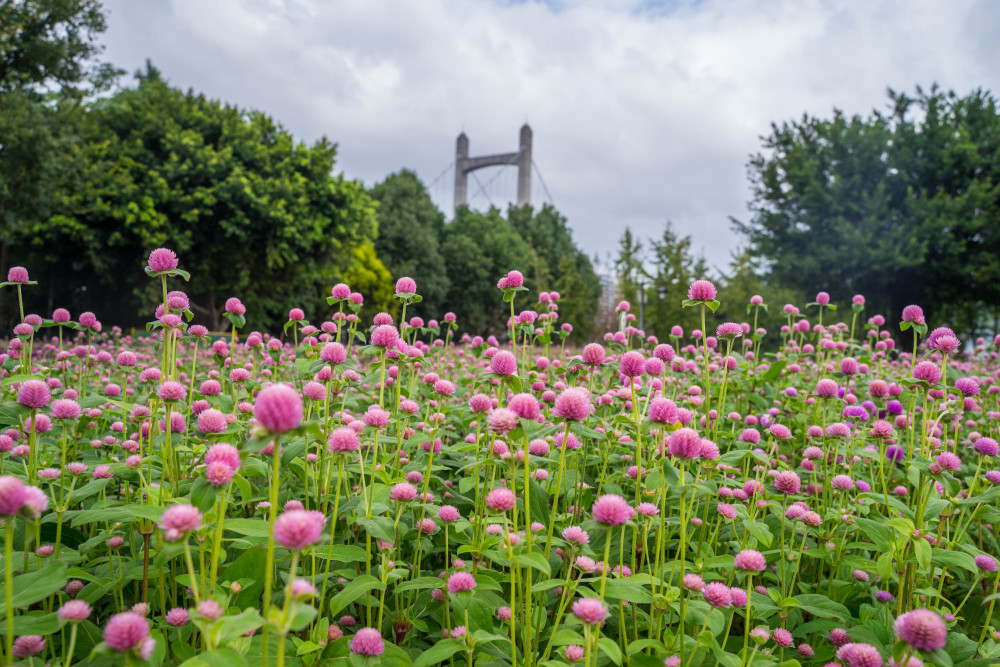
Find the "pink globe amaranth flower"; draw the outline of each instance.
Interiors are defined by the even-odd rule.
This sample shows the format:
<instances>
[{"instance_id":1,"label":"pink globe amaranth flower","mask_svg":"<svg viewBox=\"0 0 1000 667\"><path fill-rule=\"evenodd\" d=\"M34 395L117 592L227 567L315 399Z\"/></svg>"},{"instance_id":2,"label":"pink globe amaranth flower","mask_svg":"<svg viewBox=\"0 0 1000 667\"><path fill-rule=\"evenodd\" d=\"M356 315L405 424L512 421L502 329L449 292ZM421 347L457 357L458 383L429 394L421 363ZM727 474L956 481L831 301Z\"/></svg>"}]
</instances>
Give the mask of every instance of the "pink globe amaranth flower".
<instances>
[{"instance_id":1,"label":"pink globe amaranth flower","mask_svg":"<svg viewBox=\"0 0 1000 667\"><path fill-rule=\"evenodd\" d=\"M82 600L70 600L63 604L58 611L58 618L72 622L79 622L88 618L91 614L92 610L89 604Z\"/></svg>"},{"instance_id":2,"label":"pink globe amaranth flower","mask_svg":"<svg viewBox=\"0 0 1000 667\"><path fill-rule=\"evenodd\" d=\"M628 502L624 500L621 496L613 494L604 494L595 501L592 507L592 514L594 519L600 523L610 526L617 526L625 523L633 518L635 511Z\"/></svg>"},{"instance_id":3,"label":"pink globe amaranth flower","mask_svg":"<svg viewBox=\"0 0 1000 667\"><path fill-rule=\"evenodd\" d=\"M619 371L621 375L630 378L638 377L644 374L645 368L645 358L640 352L633 350L625 353L621 358L619 365Z\"/></svg>"},{"instance_id":4,"label":"pink globe amaranth flower","mask_svg":"<svg viewBox=\"0 0 1000 667\"><path fill-rule=\"evenodd\" d=\"M400 482L393 486L390 493L390 499L400 502L409 502L415 499L417 494L417 490L416 487L408 482Z\"/></svg>"},{"instance_id":5,"label":"pink globe amaranth flower","mask_svg":"<svg viewBox=\"0 0 1000 667\"><path fill-rule=\"evenodd\" d=\"M325 517L320 513L302 510L290 510L277 517L274 527L274 540L283 547L290 550L301 550L319 541L325 524Z\"/></svg>"},{"instance_id":6,"label":"pink globe amaranth flower","mask_svg":"<svg viewBox=\"0 0 1000 667\"><path fill-rule=\"evenodd\" d=\"M858 373L860 369L859 363L853 357L844 357L840 362L839 369L842 374L847 375L853 375Z\"/></svg>"},{"instance_id":7,"label":"pink globe amaranth flower","mask_svg":"<svg viewBox=\"0 0 1000 667\"><path fill-rule=\"evenodd\" d=\"M650 403L648 412L650 421L665 424L675 424L679 419L679 415L677 407L674 401L659 396L652 399Z\"/></svg>"},{"instance_id":8,"label":"pink globe amaranth flower","mask_svg":"<svg viewBox=\"0 0 1000 667\"><path fill-rule=\"evenodd\" d=\"M516 497L513 491L504 487L500 487L492 490L486 495L486 506L493 511L502 512L508 511L513 508L516 502Z\"/></svg>"},{"instance_id":9,"label":"pink globe amaranth flower","mask_svg":"<svg viewBox=\"0 0 1000 667\"><path fill-rule=\"evenodd\" d=\"M9 269L7 278L8 282L17 283L25 283L29 282L29 276L28 271L25 267L15 266Z\"/></svg>"},{"instance_id":10,"label":"pink globe amaranth flower","mask_svg":"<svg viewBox=\"0 0 1000 667\"><path fill-rule=\"evenodd\" d=\"M688 300L706 302L715 301L717 294L716 286L711 281L705 280L696 280L690 285L688 293Z\"/></svg>"},{"instance_id":11,"label":"pink globe amaranth flower","mask_svg":"<svg viewBox=\"0 0 1000 667\"><path fill-rule=\"evenodd\" d=\"M0 516L12 517L18 514L24 506L27 500L28 495L27 488L20 479L9 475L0 476Z\"/></svg>"},{"instance_id":12,"label":"pink globe amaranth flower","mask_svg":"<svg viewBox=\"0 0 1000 667\"><path fill-rule=\"evenodd\" d=\"M816 303L824 306L830 304L830 295L826 292L821 291L816 295L815 299Z\"/></svg>"},{"instance_id":13,"label":"pink globe amaranth flower","mask_svg":"<svg viewBox=\"0 0 1000 667\"><path fill-rule=\"evenodd\" d=\"M606 352L603 346L596 343L590 343L583 348L582 355L582 360L587 364L593 366L597 366L604 363L606 356Z\"/></svg>"},{"instance_id":14,"label":"pink globe amaranth flower","mask_svg":"<svg viewBox=\"0 0 1000 667\"><path fill-rule=\"evenodd\" d=\"M196 612L199 616L211 622L216 620L222 616L223 610L218 602L214 600L209 599L207 600L203 600L198 606Z\"/></svg>"},{"instance_id":15,"label":"pink globe amaranth flower","mask_svg":"<svg viewBox=\"0 0 1000 667\"><path fill-rule=\"evenodd\" d=\"M598 625L604 621L608 614L606 605L600 600L596 598L580 598L573 603L572 608L572 613L581 621L590 625Z\"/></svg>"},{"instance_id":16,"label":"pink globe amaranth flower","mask_svg":"<svg viewBox=\"0 0 1000 667\"><path fill-rule=\"evenodd\" d=\"M733 322L725 322L718 325L716 335L718 338L731 339L742 336L744 332L742 326Z\"/></svg>"},{"instance_id":17,"label":"pink globe amaranth flower","mask_svg":"<svg viewBox=\"0 0 1000 667\"><path fill-rule=\"evenodd\" d=\"M412 295L416 293L417 289L415 281L409 277L402 277L397 280L395 288L395 292L397 296L402 295Z\"/></svg>"},{"instance_id":18,"label":"pink globe amaranth flower","mask_svg":"<svg viewBox=\"0 0 1000 667\"><path fill-rule=\"evenodd\" d=\"M70 399L58 399L51 404L50 415L53 419L62 420L79 418L81 414L81 409L77 401Z\"/></svg>"},{"instance_id":19,"label":"pink globe amaranth flower","mask_svg":"<svg viewBox=\"0 0 1000 667\"><path fill-rule=\"evenodd\" d=\"M174 627L181 627L185 625L189 622L190 618L189 612L185 609L181 608L174 608L167 612L164 620L170 625Z\"/></svg>"},{"instance_id":20,"label":"pink globe amaranth flower","mask_svg":"<svg viewBox=\"0 0 1000 667\"><path fill-rule=\"evenodd\" d=\"M668 449L671 456L683 459L696 459L700 457L701 449L701 437L693 429L685 427L678 430L671 434L668 444Z\"/></svg>"},{"instance_id":21,"label":"pink globe amaranth flower","mask_svg":"<svg viewBox=\"0 0 1000 667\"><path fill-rule=\"evenodd\" d=\"M743 608L747 605L748 599L747 595L744 589L739 587L731 587L730 592L733 606L737 608Z\"/></svg>"},{"instance_id":22,"label":"pink globe amaranth flower","mask_svg":"<svg viewBox=\"0 0 1000 667\"><path fill-rule=\"evenodd\" d=\"M206 434L221 433L227 429L228 423L224 414L217 409L211 408L198 414L197 421L197 429L201 432Z\"/></svg>"},{"instance_id":23,"label":"pink globe amaranth flower","mask_svg":"<svg viewBox=\"0 0 1000 667\"><path fill-rule=\"evenodd\" d=\"M298 427L301 423L303 418L303 407L301 397L297 391L284 384L273 384L266 387L259 392L254 407L254 415L260 425L270 432L276 434L280 434Z\"/></svg>"},{"instance_id":24,"label":"pink globe amaranth flower","mask_svg":"<svg viewBox=\"0 0 1000 667\"><path fill-rule=\"evenodd\" d=\"M939 368L935 363L927 361L921 361L913 368L912 375L915 379L927 382L932 385L938 384L941 380L941 372Z\"/></svg>"},{"instance_id":25,"label":"pink globe amaranth flower","mask_svg":"<svg viewBox=\"0 0 1000 667\"><path fill-rule=\"evenodd\" d=\"M947 628L942 618L934 611L927 609L916 609L898 617L895 622L894 628L897 637L914 649L931 652L944 648L947 640Z\"/></svg>"},{"instance_id":26,"label":"pink globe amaranth flower","mask_svg":"<svg viewBox=\"0 0 1000 667\"><path fill-rule=\"evenodd\" d=\"M114 650L124 652L139 649L149 637L150 631L149 622L141 615L131 611L113 615L103 630L103 638L108 647Z\"/></svg>"},{"instance_id":27,"label":"pink globe amaranth flower","mask_svg":"<svg viewBox=\"0 0 1000 667\"><path fill-rule=\"evenodd\" d=\"M299 308L292 308L289 312L288 317L288 321L300 321L304 320L305 316L304 311Z\"/></svg>"},{"instance_id":28,"label":"pink globe amaranth flower","mask_svg":"<svg viewBox=\"0 0 1000 667\"><path fill-rule=\"evenodd\" d=\"M63 308L58 308L53 311L52 316L53 323L54 322L62 324L70 321L71 317L69 311Z\"/></svg>"},{"instance_id":29,"label":"pink globe amaranth flower","mask_svg":"<svg viewBox=\"0 0 1000 667\"><path fill-rule=\"evenodd\" d=\"M462 571L450 575L447 581L447 587L449 594L453 595L462 592L472 591L477 585L475 579L471 573Z\"/></svg>"},{"instance_id":30,"label":"pink globe amaranth flower","mask_svg":"<svg viewBox=\"0 0 1000 667\"><path fill-rule=\"evenodd\" d=\"M14 658L21 659L33 656L44 650L45 644L45 640L39 635L23 635L15 639L12 646L12 654Z\"/></svg>"},{"instance_id":31,"label":"pink globe amaranth flower","mask_svg":"<svg viewBox=\"0 0 1000 667\"><path fill-rule=\"evenodd\" d=\"M893 427L891 423L883 420L878 420L873 423L870 433L872 437L880 439L886 439L892 437Z\"/></svg>"},{"instance_id":32,"label":"pink globe amaranth flower","mask_svg":"<svg viewBox=\"0 0 1000 667\"><path fill-rule=\"evenodd\" d=\"M237 297L230 297L225 303L225 312L237 315L245 315L246 311L245 305Z\"/></svg>"},{"instance_id":33,"label":"pink globe amaranth flower","mask_svg":"<svg viewBox=\"0 0 1000 667\"><path fill-rule=\"evenodd\" d=\"M157 396L162 400L166 402L174 402L182 400L186 395L186 389L184 385L177 381L169 380L160 385L157 391Z\"/></svg>"},{"instance_id":34,"label":"pink globe amaranth flower","mask_svg":"<svg viewBox=\"0 0 1000 667\"><path fill-rule=\"evenodd\" d=\"M478 414L486 413L490 410L492 405L491 400L486 394L474 394L469 400L469 407L472 412Z\"/></svg>"},{"instance_id":35,"label":"pink globe amaranth flower","mask_svg":"<svg viewBox=\"0 0 1000 667\"><path fill-rule=\"evenodd\" d=\"M975 377L962 377L955 381L955 388L959 390L965 397L978 395L980 393L981 389L979 382Z\"/></svg>"},{"instance_id":36,"label":"pink globe amaranth flower","mask_svg":"<svg viewBox=\"0 0 1000 667\"><path fill-rule=\"evenodd\" d=\"M762 572L766 567L766 559L759 551L752 549L744 549L735 556L734 563L735 567L740 570L754 572Z\"/></svg>"},{"instance_id":37,"label":"pink globe amaranth flower","mask_svg":"<svg viewBox=\"0 0 1000 667\"><path fill-rule=\"evenodd\" d=\"M197 530L201 526L202 516L197 507L187 504L178 504L167 508L162 515L159 526L164 532L164 538L168 541L177 541L188 532Z\"/></svg>"},{"instance_id":38,"label":"pink globe amaranth flower","mask_svg":"<svg viewBox=\"0 0 1000 667\"><path fill-rule=\"evenodd\" d=\"M350 641L349 648L352 653L365 656L377 656L382 654L385 649L385 643L378 629L365 627L359 630Z\"/></svg>"},{"instance_id":39,"label":"pink globe amaranth flower","mask_svg":"<svg viewBox=\"0 0 1000 667\"><path fill-rule=\"evenodd\" d=\"M327 363L335 366L343 363L346 359L346 349L340 343L332 342L324 345L320 352L320 358Z\"/></svg>"},{"instance_id":40,"label":"pink globe amaranth flower","mask_svg":"<svg viewBox=\"0 0 1000 667\"><path fill-rule=\"evenodd\" d=\"M461 514L457 508L451 505L443 505L438 510L437 515L440 520L446 523L454 522L461 518Z\"/></svg>"},{"instance_id":41,"label":"pink globe amaranth flower","mask_svg":"<svg viewBox=\"0 0 1000 667\"><path fill-rule=\"evenodd\" d=\"M715 608L728 608L732 603L732 594L729 588L724 584L720 582L712 582L704 586L702 594L706 602L711 606Z\"/></svg>"},{"instance_id":42,"label":"pink globe amaranth flower","mask_svg":"<svg viewBox=\"0 0 1000 667\"><path fill-rule=\"evenodd\" d=\"M881 667L883 663L882 657L878 650L874 646L864 643L848 643L839 648L836 654L836 657L847 664L847 667Z\"/></svg>"},{"instance_id":43,"label":"pink globe amaranth flower","mask_svg":"<svg viewBox=\"0 0 1000 667\"><path fill-rule=\"evenodd\" d=\"M21 383L17 392L17 402L33 410L37 410L47 406L51 399L51 393L47 384L40 380L30 379Z\"/></svg>"},{"instance_id":44,"label":"pink globe amaranth flower","mask_svg":"<svg viewBox=\"0 0 1000 667\"><path fill-rule=\"evenodd\" d=\"M235 470L241 466L241 461L239 452L236 447L228 443L217 443L208 448L205 455L205 464L222 463Z\"/></svg>"},{"instance_id":45,"label":"pink globe amaranth flower","mask_svg":"<svg viewBox=\"0 0 1000 667\"><path fill-rule=\"evenodd\" d=\"M936 337L931 346L935 349L945 354L950 354L954 352L959 348L961 344L957 337L949 335L942 335L937 337Z\"/></svg>"},{"instance_id":46,"label":"pink globe amaranth flower","mask_svg":"<svg viewBox=\"0 0 1000 667\"><path fill-rule=\"evenodd\" d=\"M395 326L388 324L379 324L373 331L371 335L371 344L384 349L392 348L400 341L399 333Z\"/></svg>"},{"instance_id":47,"label":"pink globe amaranth flower","mask_svg":"<svg viewBox=\"0 0 1000 667\"><path fill-rule=\"evenodd\" d=\"M589 390L581 387L573 387L562 391L556 398L552 416L569 421L582 421L588 417L592 409Z\"/></svg>"},{"instance_id":48,"label":"pink globe amaranth flower","mask_svg":"<svg viewBox=\"0 0 1000 667\"><path fill-rule=\"evenodd\" d=\"M983 554L981 554L976 556L974 560L976 565L981 571L989 573L996 572L998 568L998 564L996 560L990 556Z\"/></svg>"},{"instance_id":49,"label":"pink globe amaranth flower","mask_svg":"<svg viewBox=\"0 0 1000 667\"><path fill-rule=\"evenodd\" d=\"M508 407L520 418L535 421L541 416L540 407L538 401L532 394L526 393L521 393L512 396L508 402Z\"/></svg>"},{"instance_id":50,"label":"pink globe amaranth flower","mask_svg":"<svg viewBox=\"0 0 1000 667\"><path fill-rule=\"evenodd\" d=\"M567 645L564 650L566 659L570 662L578 662L584 658L585 654L583 647L576 645Z\"/></svg>"},{"instance_id":51,"label":"pink globe amaranth flower","mask_svg":"<svg viewBox=\"0 0 1000 667\"><path fill-rule=\"evenodd\" d=\"M777 439L784 440L791 438L792 436L791 432L788 427L781 424L773 424L769 429L770 434Z\"/></svg>"},{"instance_id":52,"label":"pink globe amaranth flower","mask_svg":"<svg viewBox=\"0 0 1000 667\"><path fill-rule=\"evenodd\" d=\"M340 453L357 451L360 446L360 441L357 433L352 429L348 427L342 427L332 431L328 439L328 448L331 453Z\"/></svg>"},{"instance_id":53,"label":"pink globe amaranth flower","mask_svg":"<svg viewBox=\"0 0 1000 667\"><path fill-rule=\"evenodd\" d=\"M518 423L518 418L516 413L509 409L505 408L497 408L489 413L488 421L490 430L503 434L507 433L517 427Z\"/></svg>"},{"instance_id":54,"label":"pink globe amaranth flower","mask_svg":"<svg viewBox=\"0 0 1000 667\"><path fill-rule=\"evenodd\" d=\"M801 487L801 481L799 477L794 471L786 470L778 473L774 481L775 487L778 491L787 495L794 495L798 493Z\"/></svg>"},{"instance_id":55,"label":"pink globe amaranth flower","mask_svg":"<svg viewBox=\"0 0 1000 667\"><path fill-rule=\"evenodd\" d=\"M368 426L378 429L384 428L388 423L390 413L377 405L373 404L366 411L362 419L363 423Z\"/></svg>"},{"instance_id":56,"label":"pink globe amaranth flower","mask_svg":"<svg viewBox=\"0 0 1000 667\"><path fill-rule=\"evenodd\" d=\"M569 526L563 530L561 534L564 539L579 545L583 545L589 543L589 536L587 532L578 526Z\"/></svg>"},{"instance_id":57,"label":"pink globe amaranth flower","mask_svg":"<svg viewBox=\"0 0 1000 667\"><path fill-rule=\"evenodd\" d=\"M986 456L996 457L1000 451L1000 445L998 445L997 441L989 437L979 437L974 444L974 448L980 453Z\"/></svg>"},{"instance_id":58,"label":"pink globe amaranth flower","mask_svg":"<svg viewBox=\"0 0 1000 667\"><path fill-rule=\"evenodd\" d=\"M206 470L206 478L212 486L219 487L225 486L231 482L234 476L236 471L225 463L220 461L216 461L207 465Z\"/></svg>"},{"instance_id":59,"label":"pink globe amaranth flower","mask_svg":"<svg viewBox=\"0 0 1000 667\"><path fill-rule=\"evenodd\" d=\"M339 283L334 285L331 291L331 294L334 299L341 300L350 298L351 291L349 286L343 283Z\"/></svg>"},{"instance_id":60,"label":"pink globe amaranth flower","mask_svg":"<svg viewBox=\"0 0 1000 667\"><path fill-rule=\"evenodd\" d=\"M100 323L94 313L89 311L81 313L79 320L79 324L86 328L95 329L100 330Z\"/></svg>"},{"instance_id":61,"label":"pink globe amaranth flower","mask_svg":"<svg viewBox=\"0 0 1000 667\"><path fill-rule=\"evenodd\" d=\"M175 252L166 248L156 248L148 255L148 266L151 271L156 273L175 270L178 266L178 259Z\"/></svg>"},{"instance_id":62,"label":"pink globe amaranth flower","mask_svg":"<svg viewBox=\"0 0 1000 667\"><path fill-rule=\"evenodd\" d=\"M903 322L908 322L919 325L925 324L925 318L921 307L916 305L909 305L904 308L902 312L902 318Z\"/></svg>"},{"instance_id":63,"label":"pink globe amaranth flower","mask_svg":"<svg viewBox=\"0 0 1000 667\"><path fill-rule=\"evenodd\" d=\"M502 376L513 376L517 374L517 364L516 357L510 352L505 350L501 350L494 355L490 362L490 370L497 375Z\"/></svg>"},{"instance_id":64,"label":"pink globe amaranth flower","mask_svg":"<svg viewBox=\"0 0 1000 667\"><path fill-rule=\"evenodd\" d=\"M787 629L781 628L774 629L774 631L772 636L776 644L783 648L791 647L794 643L793 635Z\"/></svg>"}]
</instances>

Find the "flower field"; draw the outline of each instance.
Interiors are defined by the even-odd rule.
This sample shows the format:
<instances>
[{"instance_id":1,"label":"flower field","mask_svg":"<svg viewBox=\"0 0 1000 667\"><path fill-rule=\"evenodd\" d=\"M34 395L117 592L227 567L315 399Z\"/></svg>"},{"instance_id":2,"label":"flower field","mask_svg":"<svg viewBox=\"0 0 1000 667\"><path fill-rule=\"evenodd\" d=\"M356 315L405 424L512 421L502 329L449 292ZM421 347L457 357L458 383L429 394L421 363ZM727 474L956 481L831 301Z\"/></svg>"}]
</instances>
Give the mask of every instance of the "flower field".
<instances>
[{"instance_id":1,"label":"flower field","mask_svg":"<svg viewBox=\"0 0 1000 667\"><path fill-rule=\"evenodd\" d=\"M557 293L529 294L518 271L499 277L495 298L511 313L501 340L465 334L454 314L421 312L419 286L406 277L395 284L400 316L359 317L363 299L346 285L334 285L324 314L291 309L283 332L244 332L246 310L236 297L225 304L232 331L213 336L192 318L176 254L161 248L151 254L146 272L164 295L145 336L104 327L94 313L22 314L0 359L0 516L4 549L0 625L3 664L259 665L665 665L843 665L847 667L989 665L1000 660L996 615L1000 481L997 341L961 342L952 330L927 323L917 305L904 309L895 340L883 315L866 312L862 295L838 312L824 292L806 306L784 305L787 326L768 332L757 321L780 307L756 296L746 305L747 323L716 322L721 295L709 281L693 282L683 305L699 310L703 327L658 340L635 329L627 302L619 305L620 329L581 349L568 346ZM25 269L14 267L2 287L10 294L35 288Z\"/></svg>"}]
</instances>

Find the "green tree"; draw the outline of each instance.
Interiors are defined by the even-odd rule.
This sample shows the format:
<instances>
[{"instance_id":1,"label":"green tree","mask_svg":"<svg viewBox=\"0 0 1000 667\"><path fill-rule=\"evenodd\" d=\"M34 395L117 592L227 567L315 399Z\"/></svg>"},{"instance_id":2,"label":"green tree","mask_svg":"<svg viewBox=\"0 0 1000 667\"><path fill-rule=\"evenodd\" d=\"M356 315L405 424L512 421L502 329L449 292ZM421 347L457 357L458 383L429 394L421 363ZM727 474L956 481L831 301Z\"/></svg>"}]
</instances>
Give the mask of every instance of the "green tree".
<instances>
[{"instance_id":1,"label":"green tree","mask_svg":"<svg viewBox=\"0 0 1000 667\"><path fill-rule=\"evenodd\" d=\"M405 276L413 277L424 300L411 310L411 314L424 314L428 318L439 318L444 314L442 309L449 285L445 263L440 251L440 243L446 217L432 201L426 188L413 171L405 169L390 176L370 189L369 195L378 202L378 235L373 244L378 256L394 278Z\"/></svg>"},{"instance_id":2,"label":"green tree","mask_svg":"<svg viewBox=\"0 0 1000 667\"><path fill-rule=\"evenodd\" d=\"M707 265L703 257L694 257L691 235L680 237L669 220L665 225L661 237L650 242L651 251L649 261L652 267L647 284L645 317L647 332L657 335L661 340L665 340L674 325L682 326L687 334L694 328L700 328L700 316L695 309L682 309L681 304L687 297L688 286L695 280L709 278Z\"/></svg>"},{"instance_id":3,"label":"green tree","mask_svg":"<svg viewBox=\"0 0 1000 667\"><path fill-rule=\"evenodd\" d=\"M118 72L97 60L102 48L96 41L107 26L98 0L0 0L0 270L6 276L12 238L26 222L46 219L52 212L58 193L72 173L70 157L76 149L75 133L85 96L106 89ZM0 310L6 294L0 290Z\"/></svg>"},{"instance_id":4,"label":"green tree","mask_svg":"<svg viewBox=\"0 0 1000 667\"><path fill-rule=\"evenodd\" d=\"M310 146L299 143L275 121L260 112L249 112L170 87L152 67L138 76L138 85L95 103L89 114L79 185L66 198L63 212L51 220L31 225L19 242L51 271L61 289L86 284L92 299L129 304L126 311L109 315L134 321L139 307L131 297L138 298L146 314L160 298L148 280L134 287L149 250L164 245L177 251L183 267L193 275L186 286L194 310L213 328L221 328L224 302L230 296L240 297L248 307L248 327L276 328L286 319L289 306L300 306L314 319L329 310L324 301L329 289L356 261L352 250L371 239L376 230L375 205L360 183L332 175L337 148L325 138Z\"/></svg>"},{"instance_id":5,"label":"green tree","mask_svg":"<svg viewBox=\"0 0 1000 667\"><path fill-rule=\"evenodd\" d=\"M801 121L773 125L771 134L763 139L764 152L751 157L749 168L753 196L750 221L734 223L747 240L751 251L767 261L767 273L777 285L799 288L810 297L821 289L830 292L835 302L847 305L855 292L866 295L869 313L881 312L894 322L908 303L919 303L936 324L948 321L970 333L977 329L977 314L1000 302L1000 209L998 205L1000 122L994 97L978 89L964 98L934 88L911 97L889 90L889 111L848 118L837 110L831 119L804 117Z\"/></svg>"},{"instance_id":6,"label":"green tree","mask_svg":"<svg viewBox=\"0 0 1000 667\"><path fill-rule=\"evenodd\" d=\"M441 249L446 261L449 283L446 308L456 313L461 330L484 334L489 333L499 334L504 331L509 314L509 306L503 302L501 292L495 287L496 281L513 269L528 271L526 259L530 253L530 247L495 206L485 213L472 210L467 206L461 206L456 212L455 219L446 225ZM520 308L528 307L524 297L520 297Z\"/></svg>"},{"instance_id":7,"label":"green tree","mask_svg":"<svg viewBox=\"0 0 1000 667\"><path fill-rule=\"evenodd\" d=\"M592 332L602 286L590 260L575 244L567 219L552 206L547 204L537 211L530 205L510 206L508 210L508 221L529 246L531 251L525 272L529 285L539 291L557 291L560 295L560 320L574 326L573 339L577 341L587 340Z\"/></svg>"},{"instance_id":8,"label":"green tree","mask_svg":"<svg viewBox=\"0 0 1000 667\"><path fill-rule=\"evenodd\" d=\"M614 264L618 294L623 299L629 301L631 305L638 306L640 286L648 276L644 267L644 254L641 241L634 235L630 228L626 227L619 242L618 252L614 260ZM638 315L638 307L634 312Z\"/></svg>"}]
</instances>

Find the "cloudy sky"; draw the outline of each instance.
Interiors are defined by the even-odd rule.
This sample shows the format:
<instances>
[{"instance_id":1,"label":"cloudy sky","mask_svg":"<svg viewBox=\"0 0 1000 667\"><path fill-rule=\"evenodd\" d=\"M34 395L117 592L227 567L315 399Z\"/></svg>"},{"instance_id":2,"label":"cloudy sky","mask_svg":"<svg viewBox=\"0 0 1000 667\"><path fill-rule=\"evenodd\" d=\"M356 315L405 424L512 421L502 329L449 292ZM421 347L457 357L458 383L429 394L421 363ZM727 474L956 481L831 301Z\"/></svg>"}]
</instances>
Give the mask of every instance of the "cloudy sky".
<instances>
[{"instance_id":1,"label":"cloudy sky","mask_svg":"<svg viewBox=\"0 0 1000 667\"><path fill-rule=\"evenodd\" d=\"M887 86L907 91L936 82L964 94L980 86L1000 93L1000 42L996 38L1000 3L992 0L554 0L549 2L474 0L105 0L110 26L104 38L107 59L132 73L149 58L173 84L273 115L303 141L326 136L339 144L339 169L369 185L406 166L418 172L444 211L451 213L455 137L465 130L474 155L516 150L518 128L527 120L534 129L534 158L555 204L566 216L585 251L605 255L628 225L643 238L657 236L668 219L715 265L723 266L740 240L731 234L729 216L745 219L748 196L746 163L773 121L798 118L804 113L828 116L833 106L854 114L885 106ZM516 178L513 171L483 170L469 183L470 203L480 206L514 199ZM536 177L533 201L548 200Z\"/></svg>"}]
</instances>

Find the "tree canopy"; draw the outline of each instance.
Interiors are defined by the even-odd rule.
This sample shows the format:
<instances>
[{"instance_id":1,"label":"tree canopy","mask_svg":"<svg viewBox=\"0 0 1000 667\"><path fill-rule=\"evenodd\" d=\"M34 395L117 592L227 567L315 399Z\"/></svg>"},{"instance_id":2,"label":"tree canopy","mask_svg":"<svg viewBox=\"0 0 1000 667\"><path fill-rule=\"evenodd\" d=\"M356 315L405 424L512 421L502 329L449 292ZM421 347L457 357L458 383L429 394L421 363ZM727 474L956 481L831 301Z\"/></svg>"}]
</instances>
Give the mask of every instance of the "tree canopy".
<instances>
[{"instance_id":1,"label":"tree canopy","mask_svg":"<svg viewBox=\"0 0 1000 667\"><path fill-rule=\"evenodd\" d=\"M774 126L763 140L764 151L752 157L748 169L752 188L751 219L734 225L747 239L751 252L767 261L766 272L780 286L799 288L811 294L823 290L845 304L855 293L864 294L871 309L885 314L892 321L908 303L923 305L925 312L969 332L976 330L978 313L996 314L1000 293L1000 121L994 96L979 89L963 97L934 88L910 96L890 90L888 111L849 117L837 110L830 119L808 117Z\"/></svg>"}]
</instances>

